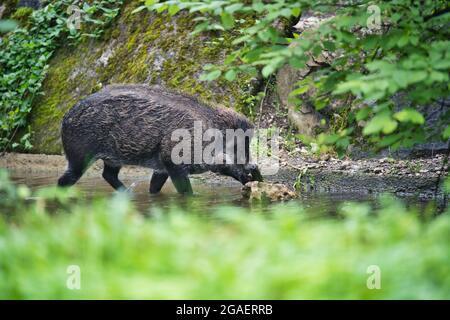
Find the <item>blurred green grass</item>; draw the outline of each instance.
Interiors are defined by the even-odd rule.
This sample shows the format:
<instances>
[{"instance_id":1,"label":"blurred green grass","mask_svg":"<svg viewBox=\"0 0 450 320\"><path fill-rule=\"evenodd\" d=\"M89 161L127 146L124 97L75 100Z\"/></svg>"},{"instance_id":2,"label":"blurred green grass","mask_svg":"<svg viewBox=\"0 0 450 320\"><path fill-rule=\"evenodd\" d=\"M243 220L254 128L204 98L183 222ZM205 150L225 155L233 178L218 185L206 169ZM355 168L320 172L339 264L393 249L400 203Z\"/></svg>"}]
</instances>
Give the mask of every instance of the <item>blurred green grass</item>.
<instances>
[{"instance_id":1,"label":"blurred green grass","mask_svg":"<svg viewBox=\"0 0 450 320\"><path fill-rule=\"evenodd\" d=\"M436 217L425 216L415 209L408 208L400 201L385 196L377 209L363 203L350 203L343 205L337 218L313 218L296 203L287 203L274 206L266 214L250 213L237 207L217 207L210 219L203 216L193 208L187 210L175 207L166 211L154 210L150 218L137 212L125 194L118 194L110 198L98 198L88 202L77 199L76 188L64 191L53 188L41 190L33 194L25 187L15 187L8 181L5 172L0 173L0 299L9 299L168 299L418 299L450 299L450 210ZM369 276L366 269L371 265L378 265L381 271L381 290L369 290L365 284ZM69 275L66 269L71 265L79 265L81 273L81 290L70 290L66 285ZM56 203L58 209L48 212L49 203Z\"/></svg>"}]
</instances>

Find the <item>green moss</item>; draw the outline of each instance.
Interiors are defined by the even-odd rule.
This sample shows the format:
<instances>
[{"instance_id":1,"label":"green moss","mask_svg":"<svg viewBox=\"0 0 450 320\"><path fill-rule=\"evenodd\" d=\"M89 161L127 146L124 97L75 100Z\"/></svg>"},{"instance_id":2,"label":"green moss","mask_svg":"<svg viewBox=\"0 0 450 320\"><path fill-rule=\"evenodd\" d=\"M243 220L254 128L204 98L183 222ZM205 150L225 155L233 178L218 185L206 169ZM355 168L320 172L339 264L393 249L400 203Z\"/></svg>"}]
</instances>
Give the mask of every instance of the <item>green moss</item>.
<instances>
[{"instance_id":1,"label":"green moss","mask_svg":"<svg viewBox=\"0 0 450 320\"><path fill-rule=\"evenodd\" d=\"M110 37L114 39L117 39L120 35L120 30L118 29L113 29L110 34Z\"/></svg>"},{"instance_id":2,"label":"green moss","mask_svg":"<svg viewBox=\"0 0 450 320\"><path fill-rule=\"evenodd\" d=\"M34 103L31 121L32 129L35 133L33 142L35 147L34 152L60 153L59 128L63 114L79 100L111 83L137 83L160 84L184 93L192 95L211 105L223 105L245 111L245 104L250 91L249 77L244 77L233 83L221 80L210 83L199 81L203 66L209 63L220 64L226 53L232 50L231 43L235 35L228 33L218 39L216 34L198 37L189 36L195 25L190 15L180 13L173 17L155 14L144 11L137 14L131 12L139 5L139 1L130 1L122 9L118 19L100 40L88 39L74 48L66 47L58 51L52 61L43 88L45 94Z\"/></svg>"},{"instance_id":3,"label":"green moss","mask_svg":"<svg viewBox=\"0 0 450 320\"><path fill-rule=\"evenodd\" d=\"M343 105L337 108L335 108L328 114L327 114L329 121L329 128L331 132L338 132L342 130L343 130L349 126L349 120L351 112L351 104L347 105Z\"/></svg>"},{"instance_id":4,"label":"green moss","mask_svg":"<svg viewBox=\"0 0 450 320\"><path fill-rule=\"evenodd\" d=\"M12 14L11 19L13 19L17 21L22 27L27 27L29 22L29 18L31 15L33 11L33 9L28 7L20 7Z\"/></svg>"},{"instance_id":5,"label":"green moss","mask_svg":"<svg viewBox=\"0 0 450 320\"><path fill-rule=\"evenodd\" d=\"M75 74L74 71L80 62L76 56L70 55L71 49L64 49L65 54L59 54L52 62L52 66L49 70L43 89L44 95L36 99L34 103L37 112L32 112L30 119L30 123L33 133L32 137L33 151L39 153L62 153L62 148L60 142L59 135L60 123L66 111L87 93L91 93L96 84L93 78L83 77L83 73Z\"/></svg>"}]
</instances>

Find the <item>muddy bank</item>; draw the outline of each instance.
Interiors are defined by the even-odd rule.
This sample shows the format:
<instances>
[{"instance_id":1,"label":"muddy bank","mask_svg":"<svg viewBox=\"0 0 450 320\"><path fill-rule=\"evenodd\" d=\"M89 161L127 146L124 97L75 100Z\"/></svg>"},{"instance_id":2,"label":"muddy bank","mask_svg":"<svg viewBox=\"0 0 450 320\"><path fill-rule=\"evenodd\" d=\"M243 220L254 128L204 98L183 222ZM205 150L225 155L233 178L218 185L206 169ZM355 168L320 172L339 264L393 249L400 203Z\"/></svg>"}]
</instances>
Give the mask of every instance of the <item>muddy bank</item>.
<instances>
[{"instance_id":1,"label":"muddy bank","mask_svg":"<svg viewBox=\"0 0 450 320\"><path fill-rule=\"evenodd\" d=\"M59 176L63 174L66 169L67 163L65 157L61 155L29 154L17 153L7 153L0 157L0 168L5 168L10 171L28 172L31 174L37 174L44 173L55 176L55 184ZM135 166L124 166L120 172L120 177L123 179L150 177L152 173L151 169ZM216 175L212 173L206 173L198 175L192 175L191 178L200 182L206 179L212 183L223 183L240 185L240 183L230 178ZM103 162L98 160L86 171L83 177L101 177L103 169Z\"/></svg>"},{"instance_id":2,"label":"muddy bank","mask_svg":"<svg viewBox=\"0 0 450 320\"><path fill-rule=\"evenodd\" d=\"M387 192L403 197L408 196L416 196L424 200L433 198L437 187L437 196L442 199L443 197L442 183L448 173L448 165L443 167L444 155L440 154L427 158L405 159L381 158L377 159L343 160L333 158L326 156L321 160L305 157L290 157L282 161L282 167L274 180L285 183L294 181L299 189L304 192L350 193L361 194L375 194ZM441 176L439 185L436 183Z\"/></svg>"},{"instance_id":3,"label":"muddy bank","mask_svg":"<svg viewBox=\"0 0 450 320\"><path fill-rule=\"evenodd\" d=\"M6 168L9 170L18 170L27 171L31 173L49 172L57 174L61 174L65 171L67 163L65 157L61 155L30 154L14 153L8 153L3 156L0 156L0 168ZM151 172L147 169L138 167L124 167L121 173L130 176L136 176ZM103 169L103 165L101 161L97 161L89 168L85 175L94 175L101 174Z\"/></svg>"},{"instance_id":4,"label":"muddy bank","mask_svg":"<svg viewBox=\"0 0 450 320\"><path fill-rule=\"evenodd\" d=\"M448 172L448 166L442 169L443 155L439 155L429 158L406 160L399 160L387 158L356 160L341 160L328 157L321 160L306 157L290 156L285 154L280 161L280 169L277 175L265 177L267 181L283 183L296 187L301 193L316 193L356 194L367 195L388 192L401 196L416 196L422 199L429 199L434 196L438 175L445 177ZM54 155L8 153L0 158L0 168L25 171L32 173L49 172L57 176L63 173L66 167L66 161L63 155ZM119 174L123 177L135 177L150 176L152 170L139 167L127 166ZM229 184L234 183L232 179L209 173L191 176L196 180L207 180L212 183L220 182ZM101 176L103 166L102 161L98 161L86 172L86 176ZM438 197L443 198L442 181L438 191Z\"/></svg>"}]
</instances>

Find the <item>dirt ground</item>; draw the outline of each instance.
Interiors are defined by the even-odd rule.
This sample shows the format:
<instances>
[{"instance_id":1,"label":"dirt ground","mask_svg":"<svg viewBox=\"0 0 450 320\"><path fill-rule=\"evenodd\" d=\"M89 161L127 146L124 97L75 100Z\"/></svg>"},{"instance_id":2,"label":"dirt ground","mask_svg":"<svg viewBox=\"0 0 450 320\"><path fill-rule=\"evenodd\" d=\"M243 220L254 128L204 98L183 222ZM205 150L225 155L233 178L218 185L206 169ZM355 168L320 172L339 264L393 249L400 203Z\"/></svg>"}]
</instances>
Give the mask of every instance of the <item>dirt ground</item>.
<instances>
[{"instance_id":1,"label":"dirt ground","mask_svg":"<svg viewBox=\"0 0 450 320\"><path fill-rule=\"evenodd\" d=\"M299 155L294 157L287 155L281 151L280 162L280 167L294 171L319 170L322 172L337 172L356 173L380 176L386 175L393 176L426 177L436 177L440 174L445 175L449 169L448 165L444 167L442 166L444 155L439 154L431 158L423 158L402 160L387 158L354 160L342 159L338 159L330 157L319 159L303 156L299 150ZM60 155L30 154L18 153L8 153L0 157L0 167L12 170L23 170L31 172L41 172L50 171L63 173L66 167L66 160L64 156ZM145 168L134 166L125 166L120 173L135 177L152 171ZM86 174L97 174L103 170L103 163L99 160L93 164Z\"/></svg>"},{"instance_id":2,"label":"dirt ground","mask_svg":"<svg viewBox=\"0 0 450 320\"><path fill-rule=\"evenodd\" d=\"M45 172L53 172L62 174L65 171L67 164L65 157L61 155L30 154L18 153L7 153L3 156L0 156L0 168L5 168L9 170L18 170L27 171L32 173ZM129 176L136 176L152 172L148 169L139 167L130 166L123 168L123 174ZM94 163L85 174L88 175L96 175L101 173L103 169L102 161L99 160Z\"/></svg>"}]
</instances>

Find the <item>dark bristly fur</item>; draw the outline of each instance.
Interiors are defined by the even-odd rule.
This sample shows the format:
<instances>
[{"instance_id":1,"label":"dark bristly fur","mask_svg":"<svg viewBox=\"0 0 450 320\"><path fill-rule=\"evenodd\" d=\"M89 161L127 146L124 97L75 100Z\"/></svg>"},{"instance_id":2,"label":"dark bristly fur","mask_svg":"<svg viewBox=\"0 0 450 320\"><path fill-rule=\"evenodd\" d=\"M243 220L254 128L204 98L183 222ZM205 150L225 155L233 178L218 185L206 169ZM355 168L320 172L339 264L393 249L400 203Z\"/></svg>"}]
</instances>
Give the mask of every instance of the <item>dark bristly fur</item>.
<instances>
[{"instance_id":1,"label":"dark bristly fur","mask_svg":"<svg viewBox=\"0 0 450 320\"><path fill-rule=\"evenodd\" d=\"M179 142L170 140L173 130L184 128L192 131L195 121L202 121L203 131L209 128L217 128L225 133L226 129L248 129L253 127L246 118L231 110L225 109L213 109L200 103L194 98L175 93L161 87L151 87L143 85L113 85L82 100L65 114L62 124L62 142L68 162L68 169L58 181L58 186L70 186L77 182L84 172L93 161L101 158L104 162L103 178L115 189L125 188L118 176L120 169L123 165L138 165L154 169L150 187L151 194L159 192L169 176L179 193L193 193L187 174L200 173L208 170L230 176L244 184L249 181L262 179L258 169L250 164L174 164L171 159L172 148ZM245 149L248 155L248 144Z\"/></svg>"}]
</instances>

